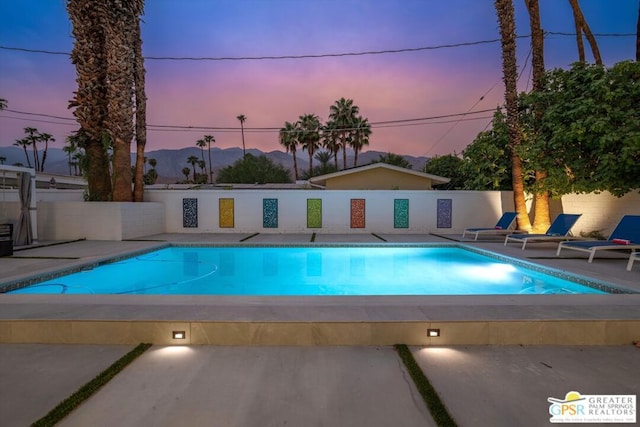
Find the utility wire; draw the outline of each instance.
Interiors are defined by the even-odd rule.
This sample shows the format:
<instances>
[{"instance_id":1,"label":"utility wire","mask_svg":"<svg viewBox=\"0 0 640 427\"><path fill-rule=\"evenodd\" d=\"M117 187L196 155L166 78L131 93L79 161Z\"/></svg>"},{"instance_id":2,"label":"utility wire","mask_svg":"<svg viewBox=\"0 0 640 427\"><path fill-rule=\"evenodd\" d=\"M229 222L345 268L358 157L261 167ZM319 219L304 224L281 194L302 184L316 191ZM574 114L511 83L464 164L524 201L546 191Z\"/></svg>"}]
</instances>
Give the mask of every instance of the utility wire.
<instances>
[{"instance_id":1,"label":"utility wire","mask_svg":"<svg viewBox=\"0 0 640 427\"><path fill-rule=\"evenodd\" d=\"M255 60L271 60L304 59L357 56L390 54L423 51L462 47L498 43L501 39L488 39L474 41L408 48L367 51L315 54L287 55L236 56L216 57L212 57L202 56L198 57L180 56L144 56L145 60L195 61L232 61ZM0 50L18 51L22 52L55 55L70 56L70 52L26 48L0 45ZM636 33L597 33L593 36L602 37L625 37L636 36ZM564 36L575 36L575 33L546 31L545 34ZM515 38L529 38L531 35L520 35Z\"/></svg>"}]
</instances>

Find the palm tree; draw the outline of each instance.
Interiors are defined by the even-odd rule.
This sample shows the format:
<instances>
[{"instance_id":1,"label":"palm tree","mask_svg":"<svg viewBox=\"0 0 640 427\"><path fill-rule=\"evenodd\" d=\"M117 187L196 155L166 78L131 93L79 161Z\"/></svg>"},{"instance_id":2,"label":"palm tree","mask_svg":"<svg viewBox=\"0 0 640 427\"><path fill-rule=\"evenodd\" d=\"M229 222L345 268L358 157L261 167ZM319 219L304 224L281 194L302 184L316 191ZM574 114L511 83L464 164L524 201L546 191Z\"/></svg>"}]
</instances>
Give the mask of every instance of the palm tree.
<instances>
[{"instance_id":1,"label":"palm tree","mask_svg":"<svg viewBox=\"0 0 640 427\"><path fill-rule=\"evenodd\" d=\"M330 108L328 128L337 133L337 137L339 144L343 151L343 169L347 168L346 159L346 150L354 123L355 118L359 111L359 108L354 104L352 99L339 98Z\"/></svg>"},{"instance_id":2,"label":"palm tree","mask_svg":"<svg viewBox=\"0 0 640 427\"><path fill-rule=\"evenodd\" d=\"M153 158L150 158L149 157L148 162L152 169L155 169L157 165L157 159Z\"/></svg>"},{"instance_id":3,"label":"palm tree","mask_svg":"<svg viewBox=\"0 0 640 427\"><path fill-rule=\"evenodd\" d=\"M242 114L235 117L240 121L241 127L242 140L243 154L243 158L247 157L246 156L245 146L244 133L243 123L246 121L246 116Z\"/></svg>"},{"instance_id":4,"label":"palm tree","mask_svg":"<svg viewBox=\"0 0 640 427\"><path fill-rule=\"evenodd\" d=\"M7 101L6 99L0 98L0 111L6 109L7 107Z\"/></svg>"},{"instance_id":5,"label":"palm tree","mask_svg":"<svg viewBox=\"0 0 640 427\"><path fill-rule=\"evenodd\" d=\"M299 140L302 148L307 150L309 157L309 177L312 177L313 167L313 156L316 150L320 148L320 128L321 126L319 117L314 114L306 114L299 117Z\"/></svg>"},{"instance_id":6,"label":"palm tree","mask_svg":"<svg viewBox=\"0 0 640 427\"><path fill-rule=\"evenodd\" d=\"M146 132L146 107L145 74L144 59L142 53L142 44L140 22L139 14L136 19L131 22L132 41L135 59L133 64L134 82L135 118L136 163L135 167L134 192L134 201L141 202L144 200L144 185L139 184L144 182L144 174L139 160L144 157L144 153L147 139ZM143 13L141 8L140 13Z\"/></svg>"},{"instance_id":7,"label":"palm tree","mask_svg":"<svg viewBox=\"0 0 640 427\"><path fill-rule=\"evenodd\" d=\"M208 146L207 145L207 143L204 139L200 139L196 142L196 146L198 146L199 147L201 152L202 164L205 164L204 157L204 147ZM207 176L206 173L205 176ZM204 169L203 172L204 174Z\"/></svg>"},{"instance_id":8,"label":"palm tree","mask_svg":"<svg viewBox=\"0 0 640 427\"><path fill-rule=\"evenodd\" d=\"M185 181L188 181L189 179L189 174L191 173L191 169L187 167L184 167L182 170L182 172L185 176Z\"/></svg>"},{"instance_id":9,"label":"palm tree","mask_svg":"<svg viewBox=\"0 0 640 427\"><path fill-rule=\"evenodd\" d=\"M82 145L86 155L86 170L88 186L89 200L106 201L111 199L111 172L109 166L108 148L103 142L105 131L104 123L107 100L105 88L107 79L106 72L107 65L104 24L109 13L107 2L96 2L92 0L67 0L66 5L72 27L72 34L75 40L71 56L71 60L76 69L78 87L74 94L74 99L70 101L69 107L75 107L73 113L80 126L76 134L84 141Z\"/></svg>"},{"instance_id":10,"label":"palm tree","mask_svg":"<svg viewBox=\"0 0 640 427\"><path fill-rule=\"evenodd\" d=\"M27 150L27 146L29 145L29 141L26 137L16 141L13 145L18 147L22 147L28 164L28 167L31 168L31 165Z\"/></svg>"},{"instance_id":11,"label":"palm tree","mask_svg":"<svg viewBox=\"0 0 640 427\"><path fill-rule=\"evenodd\" d=\"M196 164L198 164L199 160L197 157L192 155L193 156L189 156L187 160L187 163L191 164L193 169L193 181L195 184L196 180Z\"/></svg>"},{"instance_id":12,"label":"palm tree","mask_svg":"<svg viewBox=\"0 0 640 427\"><path fill-rule=\"evenodd\" d=\"M518 229L528 231L532 228L527 213L524 192L524 184L522 162L517 152L517 148L521 141L521 134L518 119L517 78L516 49L516 38L513 0L494 0L500 29L503 65L503 78L505 85L505 99L507 114L507 123L509 134L512 169L512 176L515 208L518 214L517 219Z\"/></svg>"},{"instance_id":13,"label":"palm tree","mask_svg":"<svg viewBox=\"0 0 640 427\"><path fill-rule=\"evenodd\" d=\"M602 60L596 40L588 25L580 7L578 0L569 0L573 12L576 30L577 41L579 53L579 62L585 62L585 57L584 46L582 40L582 31L583 31L591 47L594 58L596 64L602 65Z\"/></svg>"},{"instance_id":14,"label":"palm tree","mask_svg":"<svg viewBox=\"0 0 640 427\"><path fill-rule=\"evenodd\" d=\"M331 155L333 156L335 164L335 170L338 171L338 154L340 150L340 144L338 139L338 135L337 131L333 128L333 124L330 122L322 127L322 135L323 147L328 150Z\"/></svg>"},{"instance_id":15,"label":"palm tree","mask_svg":"<svg viewBox=\"0 0 640 427\"><path fill-rule=\"evenodd\" d=\"M6 157L4 156L0 156L0 164L3 165L4 165L6 161Z\"/></svg>"},{"instance_id":16,"label":"palm tree","mask_svg":"<svg viewBox=\"0 0 640 427\"><path fill-rule=\"evenodd\" d=\"M49 142L55 142L55 140L51 134L45 133L40 133L39 140L38 142L43 142L45 143L45 147L43 153L42 160L40 166L40 171L42 172L44 171L44 167L47 155L48 147Z\"/></svg>"},{"instance_id":17,"label":"palm tree","mask_svg":"<svg viewBox=\"0 0 640 427\"><path fill-rule=\"evenodd\" d=\"M354 161L353 166L356 167L357 166L358 154L364 146L369 146L369 137L372 133L370 123L369 125L368 119L359 116L355 118L353 126L352 137L350 141L350 145L354 151Z\"/></svg>"},{"instance_id":18,"label":"palm tree","mask_svg":"<svg viewBox=\"0 0 640 427\"><path fill-rule=\"evenodd\" d=\"M295 180L297 181L299 178L297 163L296 149L299 143L298 138L299 130L296 123L292 123L287 121L284 126L280 129L279 134L279 141L281 145L285 147L286 151L292 153L293 159Z\"/></svg>"},{"instance_id":19,"label":"palm tree","mask_svg":"<svg viewBox=\"0 0 640 427\"><path fill-rule=\"evenodd\" d=\"M543 76L545 71L544 60L544 35L541 26L538 0L527 0L525 3L529 13L531 32L532 56L533 91L541 91L543 86ZM532 232L536 233L544 233L550 226L549 196L549 191L539 191L534 194L534 220ZM542 105L536 105L535 110L536 120L534 126L534 134L538 134L538 124L542 115ZM540 170L535 170L535 175L536 183L543 184L547 176L546 171Z\"/></svg>"},{"instance_id":20,"label":"palm tree","mask_svg":"<svg viewBox=\"0 0 640 427\"><path fill-rule=\"evenodd\" d=\"M384 163L409 169L412 169L412 165L401 155L390 152L384 155L379 155L379 158L376 160L372 160L370 164L377 163Z\"/></svg>"},{"instance_id":21,"label":"palm tree","mask_svg":"<svg viewBox=\"0 0 640 427\"><path fill-rule=\"evenodd\" d=\"M204 138L203 138L207 145L208 149L209 171L209 182L213 184L213 171L211 159L211 144L216 142L214 136L210 135L205 135Z\"/></svg>"},{"instance_id":22,"label":"palm tree","mask_svg":"<svg viewBox=\"0 0 640 427\"><path fill-rule=\"evenodd\" d=\"M24 128L24 132L27 134L25 138L28 141L28 145L32 147L34 160L34 167L36 171L40 171L40 164L38 152L37 147L37 142L39 141L40 135L37 129L29 127Z\"/></svg>"}]
</instances>

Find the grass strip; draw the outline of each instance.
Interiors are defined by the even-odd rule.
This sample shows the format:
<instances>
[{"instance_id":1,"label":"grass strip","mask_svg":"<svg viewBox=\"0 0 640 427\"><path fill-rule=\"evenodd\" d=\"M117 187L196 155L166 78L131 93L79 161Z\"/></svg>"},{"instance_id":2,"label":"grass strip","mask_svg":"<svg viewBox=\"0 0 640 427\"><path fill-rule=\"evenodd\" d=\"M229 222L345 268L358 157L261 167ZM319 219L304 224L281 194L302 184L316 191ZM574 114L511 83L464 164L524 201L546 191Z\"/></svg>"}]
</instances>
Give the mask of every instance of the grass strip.
<instances>
[{"instance_id":1,"label":"grass strip","mask_svg":"<svg viewBox=\"0 0 640 427\"><path fill-rule=\"evenodd\" d=\"M92 380L80 388L73 394L60 403L46 415L32 424L32 427L38 427L53 426L59 422L73 410L94 394L120 372L128 365L147 350L153 344L145 343L141 343L128 353L115 362Z\"/></svg>"},{"instance_id":2,"label":"grass strip","mask_svg":"<svg viewBox=\"0 0 640 427\"><path fill-rule=\"evenodd\" d=\"M240 241L238 242L243 242L248 240L260 234L257 232L238 240Z\"/></svg>"},{"instance_id":3,"label":"grass strip","mask_svg":"<svg viewBox=\"0 0 640 427\"><path fill-rule=\"evenodd\" d=\"M412 379L428 408L434 420L439 427L456 427L457 425L449 413L435 390L416 362L411 352L405 344L395 344L395 348L408 371Z\"/></svg>"}]
</instances>

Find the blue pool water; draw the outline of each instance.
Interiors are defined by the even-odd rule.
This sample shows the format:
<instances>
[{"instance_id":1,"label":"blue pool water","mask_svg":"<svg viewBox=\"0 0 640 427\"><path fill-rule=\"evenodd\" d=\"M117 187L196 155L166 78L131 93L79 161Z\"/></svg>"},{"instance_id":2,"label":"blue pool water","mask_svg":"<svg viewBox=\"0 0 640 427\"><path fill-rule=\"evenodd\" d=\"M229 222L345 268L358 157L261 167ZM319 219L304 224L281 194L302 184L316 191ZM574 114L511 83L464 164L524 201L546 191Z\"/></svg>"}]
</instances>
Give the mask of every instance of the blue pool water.
<instances>
[{"instance_id":1,"label":"blue pool water","mask_svg":"<svg viewBox=\"0 0 640 427\"><path fill-rule=\"evenodd\" d=\"M596 289L485 256L461 248L447 247L234 247L171 247L32 285L11 293L60 294L152 294L175 295L262 295L266 296L301 295L439 295L604 293Z\"/></svg>"}]
</instances>

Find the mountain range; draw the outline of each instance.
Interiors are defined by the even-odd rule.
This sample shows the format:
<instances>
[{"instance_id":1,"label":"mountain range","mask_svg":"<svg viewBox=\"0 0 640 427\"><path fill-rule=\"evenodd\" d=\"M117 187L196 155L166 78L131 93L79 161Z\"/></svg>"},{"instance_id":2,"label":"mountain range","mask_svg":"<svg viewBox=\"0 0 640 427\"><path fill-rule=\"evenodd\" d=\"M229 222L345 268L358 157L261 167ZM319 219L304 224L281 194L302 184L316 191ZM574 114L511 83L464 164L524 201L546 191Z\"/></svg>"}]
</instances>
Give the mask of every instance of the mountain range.
<instances>
[{"instance_id":1,"label":"mountain range","mask_svg":"<svg viewBox=\"0 0 640 427\"><path fill-rule=\"evenodd\" d=\"M186 167L193 168L187 162L187 158L195 155L198 159L202 158L201 150L197 147L190 147L179 149L165 149L146 152L146 157L156 159L156 170L159 177L157 183L173 183L185 179L181 169ZM44 171L51 174L70 175L67 154L61 149L50 147L47 152L47 156ZM242 148L212 148L211 153L214 175L221 169L242 158ZM248 149L247 152L255 156L265 155L275 163L280 164L293 172L293 158L291 154L278 150L269 152L265 152L255 149ZM0 158L4 158L4 164L9 165L20 163L26 166L25 154L22 148L11 146L7 147L0 147ZM358 166L365 165L388 153L376 151L359 152L358 159ZM412 166L412 170L422 170L429 157L418 157L402 155ZM304 152L297 152L298 173L309 168L308 155ZM348 168L353 166L353 153L348 152L347 159ZM208 152L204 150L204 158L208 165ZM33 163L32 151L28 151L32 165ZM342 168L342 158L339 154L339 164ZM136 155L132 154L132 165ZM319 164L314 158L314 166Z\"/></svg>"}]
</instances>

